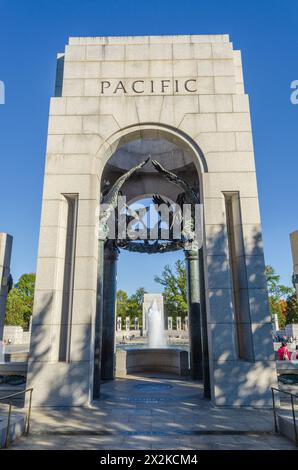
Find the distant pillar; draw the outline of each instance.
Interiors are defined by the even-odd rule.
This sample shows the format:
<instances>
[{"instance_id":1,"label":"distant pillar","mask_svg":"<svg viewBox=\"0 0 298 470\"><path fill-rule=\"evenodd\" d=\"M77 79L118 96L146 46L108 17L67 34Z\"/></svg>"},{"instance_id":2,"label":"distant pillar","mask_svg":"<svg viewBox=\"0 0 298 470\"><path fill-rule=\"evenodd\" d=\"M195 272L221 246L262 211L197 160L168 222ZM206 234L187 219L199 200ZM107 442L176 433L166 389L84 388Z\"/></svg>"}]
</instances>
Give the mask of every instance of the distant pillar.
<instances>
[{"instance_id":1,"label":"distant pillar","mask_svg":"<svg viewBox=\"0 0 298 470\"><path fill-rule=\"evenodd\" d=\"M198 250L185 250L187 270L187 284L188 306L189 328L190 356L190 362L191 374L193 379L203 379L202 360L202 350L201 327L200 291L199 255Z\"/></svg>"},{"instance_id":2,"label":"distant pillar","mask_svg":"<svg viewBox=\"0 0 298 470\"><path fill-rule=\"evenodd\" d=\"M181 331L182 327L181 329L181 319L180 315L179 318L177 315L176 320L176 329L177 331Z\"/></svg>"},{"instance_id":3,"label":"distant pillar","mask_svg":"<svg viewBox=\"0 0 298 470\"><path fill-rule=\"evenodd\" d=\"M168 317L167 321L168 323L168 331L172 331L173 327L172 317Z\"/></svg>"},{"instance_id":4,"label":"distant pillar","mask_svg":"<svg viewBox=\"0 0 298 470\"><path fill-rule=\"evenodd\" d=\"M122 318L123 317L119 316L117 318L117 332L121 332L122 330Z\"/></svg>"},{"instance_id":5,"label":"distant pillar","mask_svg":"<svg viewBox=\"0 0 298 470\"><path fill-rule=\"evenodd\" d=\"M296 290L296 295L298 299L298 230L293 232L290 235L291 248L292 252L293 266L293 282L295 286Z\"/></svg>"},{"instance_id":6,"label":"distant pillar","mask_svg":"<svg viewBox=\"0 0 298 470\"><path fill-rule=\"evenodd\" d=\"M31 314L29 321L29 329L28 330L31 336L32 326L32 316Z\"/></svg>"},{"instance_id":7,"label":"distant pillar","mask_svg":"<svg viewBox=\"0 0 298 470\"><path fill-rule=\"evenodd\" d=\"M105 236L99 236L98 241L98 254L97 277L96 309L95 324L94 347L94 359L93 382L93 399L98 399L100 396L101 368L101 360L102 332L103 303L103 287L104 265L104 252Z\"/></svg>"},{"instance_id":8,"label":"distant pillar","mask_svg":"<svg viewBox=\"0 0 298 470\"><path fill-rule=\"evenodd\" d=\"M3 341L4 326L6 310L7 297L11 283L10 266L13 237L5 233L0 233L0 341Z\"/></svg>"},{"instance_id":9,"label":"distant pillar","mask_svg":"<svg viewBox=\"0 0 298 470\"><path fill-rule=\"evenodd\" d=\"M276 334L276 333L279 329L278 317L277 314L273 314L272 319L272 325L274 334Z\"/></svg>"},{"instance_id":10,"label":"distant pillar","mask_svg":"<svg viewBox=\"0 0 298 470\"><path fill-rule=\"evenodd\" d=\"M107 380L114 378L115 360L115 338L116 298L117 282L116 284L117 268L118 250L113 241L106 242L104 253L104 274L103 297L103 315L102 338L101 363L101 378Z\"/></svg>"},{"instance_id":11,"label":"distant pillar","mask_svg":"<svg viewBox=\"0 0 298 470\"><path fill-rule=\"evenodd\" d=\"M146 318L146 309L145 304L143 301L142 314L142 327L143 333L144 335L147 329Z\"/></svg>"},{"instance_id":12,"label":"distant pillar","mask_svg":"<svg viewBox=\"0 0 298 470\"><path fill-rule=\"evenodd\" d=\"M210 374L209 363L209 355L208 338L207 319L206 304L205 289L204 266L203 250L202 247L199 251L199 261L200 283L200 296L201 318L201 327L202 349L202 367L203 371L204 391L204 397L210 399L211 397Z\"/></svg>"}]
</instances>

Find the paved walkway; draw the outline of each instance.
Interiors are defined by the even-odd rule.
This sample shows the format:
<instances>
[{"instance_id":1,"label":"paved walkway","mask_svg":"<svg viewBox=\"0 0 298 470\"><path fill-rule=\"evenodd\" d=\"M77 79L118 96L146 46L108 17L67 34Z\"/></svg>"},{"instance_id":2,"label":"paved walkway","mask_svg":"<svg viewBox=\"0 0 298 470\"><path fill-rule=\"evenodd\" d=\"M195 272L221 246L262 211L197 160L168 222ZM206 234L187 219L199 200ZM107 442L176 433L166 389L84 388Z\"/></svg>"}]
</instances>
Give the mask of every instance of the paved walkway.
<instances>
[{"instance_id":1,"label":"paved walkway","mask_svg":"<svg viewBox=\"0 0 298 470\"><path fill-rule=\"evenodd\" d=\"M202 397L202 383L187 380L140 377L131 376L125 380L120 379L102 384L102 398L90 408L56 409L33 410L31 427L32 433L29 437L22 437L11 445L11 449L140 449L144 450L155 449L183 449L187 450L216 449L296 449L293 443L282 437L274 434L272 411L267 410L215 408Z\"/></svg>"}]
</instances>

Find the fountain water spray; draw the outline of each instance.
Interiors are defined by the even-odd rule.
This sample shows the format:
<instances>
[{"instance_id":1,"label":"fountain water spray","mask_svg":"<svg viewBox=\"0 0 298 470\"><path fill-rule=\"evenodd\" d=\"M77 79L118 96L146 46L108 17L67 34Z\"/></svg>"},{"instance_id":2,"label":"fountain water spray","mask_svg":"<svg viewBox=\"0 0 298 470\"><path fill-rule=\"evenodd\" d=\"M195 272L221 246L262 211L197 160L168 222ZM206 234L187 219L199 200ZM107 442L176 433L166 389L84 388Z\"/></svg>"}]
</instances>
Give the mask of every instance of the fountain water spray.
<instances>
[{"instance_id":1,"label":"fountain water spray","mask_svg":"<svg viewBox=\"0 0 298 470\"><path fill-rule=\"evenodd\" d=\"M146 313L147 317L148 333L149 343L149 348L164 348L167 346L164 328L164 317L163 312L159 310L157 304L156 299L154 299L151 305L148 309Z\"/></svg>"}]
</instances>

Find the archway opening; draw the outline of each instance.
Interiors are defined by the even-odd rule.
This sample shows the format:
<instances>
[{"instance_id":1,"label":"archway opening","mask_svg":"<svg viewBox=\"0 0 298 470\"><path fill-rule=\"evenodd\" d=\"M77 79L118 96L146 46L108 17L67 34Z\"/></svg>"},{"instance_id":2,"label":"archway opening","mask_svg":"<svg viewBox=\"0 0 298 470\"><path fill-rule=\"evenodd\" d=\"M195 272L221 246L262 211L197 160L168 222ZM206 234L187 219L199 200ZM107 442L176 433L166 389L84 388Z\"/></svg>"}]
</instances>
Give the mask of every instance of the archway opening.
<instances>
[{"instance_id":1,"label":"archway opening","mask_svg":"<svg viewBox=\"0 0 298 470\"><path fill-rule=\"evenodd\" d=\"M146 161L146 164L133 173L121 186L122 207L126 210L126 223L128 217L131 231L126 227L126 237L119 236L119 226L115 231L115 239L106 241L105 245L103 286L103 327L101 361L101 372L103 380L112 378L119 374L118 353L115 361L115 351L126 351L120 362L129 374L130 362L127 351L132 349L132 345L141 350L141 362L145 372L154 372L152 365L156 364L154 353L159 357L165 356L160 363L160 372L165 371L167 363L173 363L173 356L165 359L166 351L176 350L176 373L201 380L206 377L208 359L206 355L207 339L207 327L201 319L205 312L204 299L203 260L200 267L200 249L195 254L185 250L185 240L173 238L174 211L165 222L160 210L155 210L158 203L165 204L168 208L179 205L180 209L183 201L187 202L185 186L197 195L198 202L201 194L199 163L185 143L170 134L150 129L121 137L102 171L101 181L102 195L107 194L119 179L136 166ZM169 295L173 286L164 284L162 289L156 285L155 292L142 281L144 271L148 275L147 254L158 256L158 261L151 272L152 282L155 275L161 277L163 267L175 260L182 269L184 261L186 268L184 272L185 292L185 308L179 312L180 306L176 307L175 315L170 314ZM162 314L162 319L159 325L165 342L158 347L150 348L150 339L153 328L149 320L153 313L155 319ZM123 287L129 278L130 282L130 301L139 301L137 312L128 306L127 293ZM118 277L116 286L116 264L119 253L122 279ZM135 353L132 353L133 372L139 372ZM153 225L158 227L152 239L151 231ZM158 171L160 167L171 173L165 176L164 171ZM144 208L139 211L138 204ZM145 349L147 357L143 358Z\"/></svg>"},{"instance_id":2,"label":"archway opening","mask_svg":"<svg viewBox=\"0 0 298 470\"><path fill-rule=\"evenodd\" d=\"M125 356L131 354L134 362L134 372L155 372L174 373L184 376L189 374L189 363L188 359L189 345L186 272L185 256L181 245L168 250L168 239L160 238L149 241L147 247L144 241L137 241L131 244L119 240L120 251L118 261L116 313L116 375L121 376L127 372L121 369L121 361L117 360L121 350L126 351ZM153 208L152 199L147 197L129 204L128 209L140 213L144 212L141 222L135 221L135 228L145 226L152 228L158 221L159 214ZM174 364L171 360L179 359L180 351L184 351L188 354L182 355L183 364ZM136 349L142 349L141 362L136 364L137 354ZM160 229L166 231L168 227L166 222L162 221ZM155 354L154 349L162 349ZM163 351L170 348L174 351ZM146 358L144 350L148 350ZM162 352L164 357L159 359ZM150 207L153 213L149 214Z\"/></svg>"}]
</instances>

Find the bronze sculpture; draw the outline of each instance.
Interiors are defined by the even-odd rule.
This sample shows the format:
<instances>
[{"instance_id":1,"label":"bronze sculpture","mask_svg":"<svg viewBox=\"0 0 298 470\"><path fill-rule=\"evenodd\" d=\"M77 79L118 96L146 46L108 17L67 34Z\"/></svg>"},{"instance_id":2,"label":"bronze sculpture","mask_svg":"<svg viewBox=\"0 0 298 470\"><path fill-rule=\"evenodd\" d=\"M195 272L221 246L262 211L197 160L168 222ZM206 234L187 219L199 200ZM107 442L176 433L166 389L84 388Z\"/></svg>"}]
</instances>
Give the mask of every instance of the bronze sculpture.
<instances>
[{"instance_id":1,"label":"bronze sculpture","mask_svg":"<svg viewBox=\"0 0 298 470\"><path fill-rule=\"evenodd\" d=\"M153 167L165 178L183 190L178 196L176 203L176 208L173 208L169 202L164 199L159 195L153 194L152 199L155 205L166 204L169 210L169 235L168 239L150 241L150 229L147 229L147 239L132 239L126 231L126 237L120 237L116 233L115 242L116 246L134 252L153 254L179 250L179 249L192 250L196 250L199 248L197 235L195 231L195 206L200 203L199 197L190 184L179 176L167 170L156 160L152 160ZM121 188L134 172L142 168L149 161L150 157L149 158L132 168L115 181L110 190L105 190L103 194L101 203L104 209L99 216L99 237L106 239L109 231L108 226L108 220L113 213L114 215L114 221L118 220L119 215L117 212L118 197L121 193ZM137 211L127 206L128 213L125 214L126 227L128 222L135 220L141 223L145 226L140 218ZM181 238L174 238L173 229L175 223L180 225L181 231ZM187 204L190 208L190 214L186 217L182 206ZM158 234L164 220L160 217L158 223Z\"/></svg>"}]
</instances>

